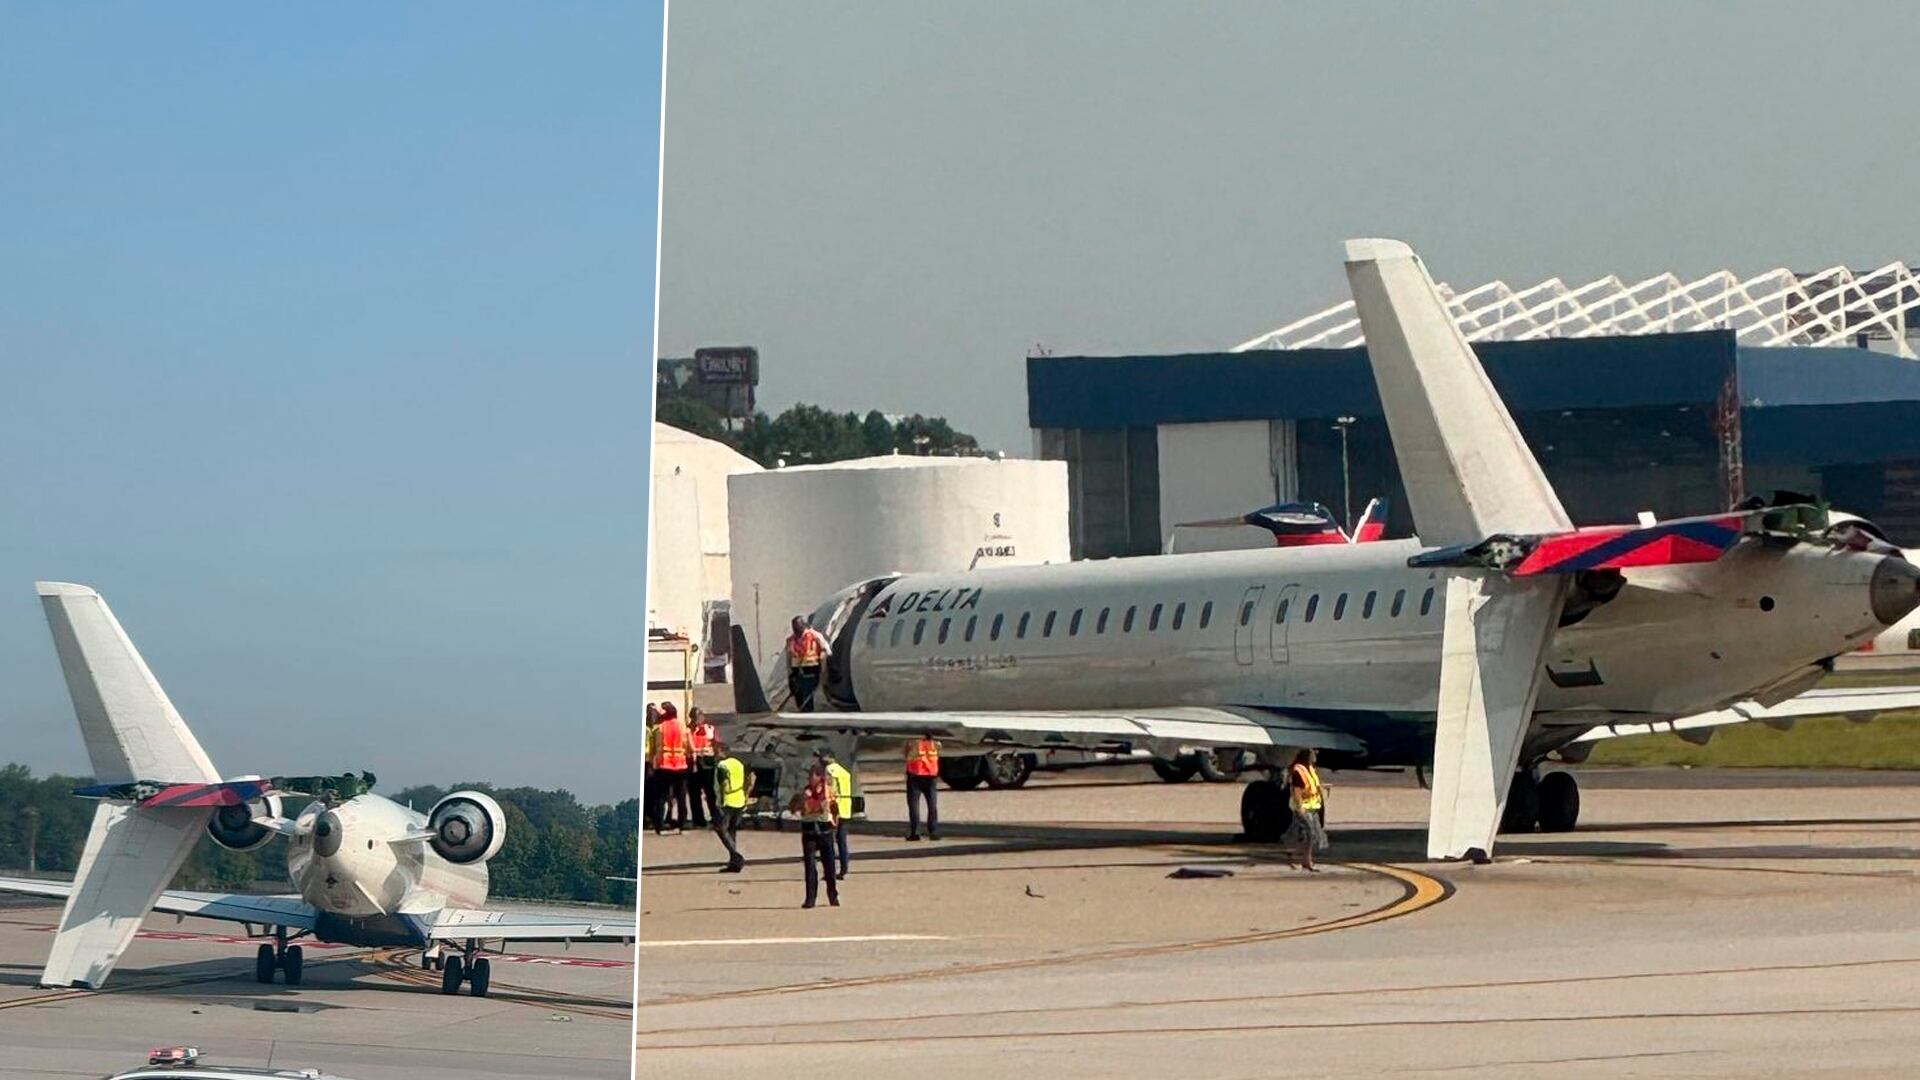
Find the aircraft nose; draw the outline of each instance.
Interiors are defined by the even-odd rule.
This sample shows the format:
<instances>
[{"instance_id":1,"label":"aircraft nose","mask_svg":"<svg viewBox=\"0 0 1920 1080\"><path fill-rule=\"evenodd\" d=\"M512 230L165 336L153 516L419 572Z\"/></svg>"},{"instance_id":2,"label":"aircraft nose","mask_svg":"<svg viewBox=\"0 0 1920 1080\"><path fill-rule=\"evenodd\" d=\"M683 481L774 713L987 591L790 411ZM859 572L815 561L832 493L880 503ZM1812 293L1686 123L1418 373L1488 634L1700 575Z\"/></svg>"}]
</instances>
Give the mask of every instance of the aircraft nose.
<instances>
[{"instance_id":1,"label":"aircraft nose","mask_svg":"<svg viewBox=\"0 0 1920 1080\"><path fill-rule=\"evenodd\" d=\"M1920 570L1901 556L1894 555L1883 558L1874 571L1870 581L1870 607L1875 618L1884 625L1893 625L1920 604Z\"/></svg>"},{"instance_id":2,"label":"aircraft nose","mask_svg":"<svg viewBox=\"0 0 1920 1080\"><path fill-rule=\"evenodd\" d=\"M341 820L335 812L327 811L321 815L315 824L313 832L313 849L318 856L329 859L340 850L344 837L344 831Z\"/></svg>"}]
</instances>

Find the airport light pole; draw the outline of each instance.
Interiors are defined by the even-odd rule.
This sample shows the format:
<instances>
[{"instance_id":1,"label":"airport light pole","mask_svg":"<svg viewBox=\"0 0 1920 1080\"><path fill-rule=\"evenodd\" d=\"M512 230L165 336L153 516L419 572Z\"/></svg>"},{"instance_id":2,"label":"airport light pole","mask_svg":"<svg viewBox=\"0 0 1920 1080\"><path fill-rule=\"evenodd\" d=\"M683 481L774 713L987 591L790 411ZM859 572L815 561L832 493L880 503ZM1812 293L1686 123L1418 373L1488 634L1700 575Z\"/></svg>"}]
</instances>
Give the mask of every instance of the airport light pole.
<instances>
[{"instance_id":1,"label":"airport light pole","mask_svg":"<svg viewBox=\"0 0 1920 1080\"><path fill-rule=\"evenodd\" d=\"M1353 525L1351 512L1349 437L1349 429L1356 421L1356 417L1349 415L1343 415L1336 418L1335 427L1341 438L1342 475L1343 491L1343 518L1346 529L1351 536Z\"/></svg>"}]
</instances>

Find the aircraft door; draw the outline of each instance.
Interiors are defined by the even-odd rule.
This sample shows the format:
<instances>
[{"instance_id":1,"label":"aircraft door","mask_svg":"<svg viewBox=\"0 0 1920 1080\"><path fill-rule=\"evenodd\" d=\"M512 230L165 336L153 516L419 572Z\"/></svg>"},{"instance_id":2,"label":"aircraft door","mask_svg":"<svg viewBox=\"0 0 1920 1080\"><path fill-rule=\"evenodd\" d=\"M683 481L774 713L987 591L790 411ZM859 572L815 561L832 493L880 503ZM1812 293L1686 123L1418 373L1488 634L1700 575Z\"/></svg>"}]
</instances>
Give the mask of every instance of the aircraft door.
<instances>
[{"instance_id":1,"label":"aircraft door","mask_svg":"<svg viewBox=\"0 0 1920 1080\"><path fill-rule=\"evenodd\" d=\"M830 644L821 691L836 711L858 711L858 703L852 680L852 655L858 632L868 608L879 593L896 579L889 577L869 581L843 598L835 610L828 615L823 631Z\"/></svg>"},{"instance_id":2,"label":"aircraft door","mask_svg":"<svg viewBox=\"0 0 1920 1080\"><path fill-rule=\"evenodd\" d=\"M1297 607L1299 588L1298 584L1290 584L1283 587L1278 594L1274 616L1268 623L1270 630L1270 653L1272 664L1283 665L1290 663L1290 653L1288 637L1290 624L1298 618Z\"/></svg>"},{"instance_id":3,"label":"aircraft door","mask_svg":"<svg viewBox=\"0 0 1920 1080\"><path fill-rule=\"evenodd\" d=\"M1258 616L1261 600L1265 591L1265 586L1255 586L1246 590L1241 603L1233 615L1235 622L1234 632L1236 662L1242 666L1252 666L1254 655L1254 620Z\"/></svg>"}]
</instances>

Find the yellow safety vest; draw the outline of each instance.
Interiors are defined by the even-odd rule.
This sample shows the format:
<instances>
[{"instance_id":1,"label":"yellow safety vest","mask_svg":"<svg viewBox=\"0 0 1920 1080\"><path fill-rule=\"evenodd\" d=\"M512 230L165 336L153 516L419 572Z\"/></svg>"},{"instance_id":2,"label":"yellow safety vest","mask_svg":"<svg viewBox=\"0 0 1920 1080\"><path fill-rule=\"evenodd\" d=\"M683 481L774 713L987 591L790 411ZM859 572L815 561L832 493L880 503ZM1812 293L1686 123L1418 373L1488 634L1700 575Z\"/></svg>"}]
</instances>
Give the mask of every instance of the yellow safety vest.
<instances>
[{"instance_id":1,"label":"yellow safety vest","mask_svg":"<svg viewBox=\"0 0 1920 1080\"><path fill-rule=\"evenodd\" d=\"M746 773L744 764L738 758L727 756L716 763L716 779L722 807L732 809L743 809L747 806Z\"/></svg>"},{"instance_id":2,"label":"yellow safety vest","mask_svg":"<svg viewBox=\"0 0 1920 1080\"><path fill-rule=\"evenodd\" d=\"M1301 783L1298 789L1300 808L1305 811L1317 811L1323 807L1323 795L1321 783L1316 770L1312 766L1297 764L1292 767L1293 773L1300 778Z\"/></svg>"},{"instance_id":3,"label":"yellow safety vest","mask_svg":"<svg viewBox=\"0 0 1920 1080\"><path fill-rule=\"evenodd\" d=\"M830 762L827 766L827 773L835 795L840 818L844 821L853 815L853 778L849 771L837 762Z\"/></svg>"}]
</instances>

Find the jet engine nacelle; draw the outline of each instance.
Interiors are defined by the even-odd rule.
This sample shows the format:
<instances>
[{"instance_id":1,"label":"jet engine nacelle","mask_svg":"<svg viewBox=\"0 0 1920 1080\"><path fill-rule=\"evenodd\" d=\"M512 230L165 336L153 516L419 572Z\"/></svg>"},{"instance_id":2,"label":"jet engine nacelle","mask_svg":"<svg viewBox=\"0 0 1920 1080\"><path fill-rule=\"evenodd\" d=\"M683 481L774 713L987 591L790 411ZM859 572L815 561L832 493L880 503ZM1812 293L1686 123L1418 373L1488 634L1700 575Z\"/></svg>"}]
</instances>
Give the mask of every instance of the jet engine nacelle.
<instances>
[{"instance_id":1,"label":"jet engine nacelle","mask_svg":"<svg viewBox=\"0 0 1920 1080\"><path fill-rule=\"evenodd\" d=\"M277 818L282 816L282 804L278 795L267 794L246 803L219 807L208 820L207 831L215 842L226 849L239 852L251 851L262 847L274 837L275 832L253 819L262 817Z\"/></svg>"},{"instance_id":2,"label":"jet engine nacelle","mask_svg":"<svg viewBox=\"0 0 1920 1080\"><path fill-rule=\"evenodd\" d=\"M450 863L464 865L489 860L501 850L506 834L505 816L499 804L491 797L479 791L463 790L449 794L437 803L429 813L428 826L433 835L429 842L435 853Z\"/></svg>"}]
</instances>

